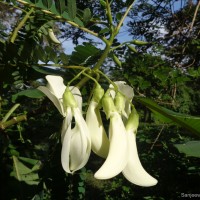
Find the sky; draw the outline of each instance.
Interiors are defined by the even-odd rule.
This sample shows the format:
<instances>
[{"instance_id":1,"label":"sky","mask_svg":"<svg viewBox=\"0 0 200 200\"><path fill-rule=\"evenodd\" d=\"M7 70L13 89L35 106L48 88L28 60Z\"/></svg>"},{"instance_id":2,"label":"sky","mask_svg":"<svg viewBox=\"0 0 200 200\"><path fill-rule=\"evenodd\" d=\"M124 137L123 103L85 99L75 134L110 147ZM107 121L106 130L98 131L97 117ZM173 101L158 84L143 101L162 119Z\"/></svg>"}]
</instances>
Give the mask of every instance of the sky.
<instances>
[{"instance_id":1,"label":"sky","mask_svg":"<svg viewBox=\"0 0 200 200\"><path fill-rule=\"evenodd\" d=\"M132 36L129 35L128 29L127 22L129 19L127 18L124 23L123 26L120 31L118 35L117 34L117 38L121 43L127 41L132 40ZM69 41L64 41L63 44L62 44L66 54L71 54L71 53L74 49L75 45L72 42L72 40L67 40ZM176 0L178 1L174 1L174 8L173 6L174 11L178 10L189 0ZM99 48L103 49L105 45L98 45ZM80 39L79 40L79 44L81 44L85 41ZM94 36L91 36L89 33L88 36L90 38L94 38L96 40ZM165 31L163 26L162 30L163 28L162 32L164 33ZM198 0L193 0L194 3L198 2L196 1ZM98 39L97 41L99 41ZM153 0L152 1L153 3ZM136 2L137 4L137 1Z\"/></svg>"}]
</instances>

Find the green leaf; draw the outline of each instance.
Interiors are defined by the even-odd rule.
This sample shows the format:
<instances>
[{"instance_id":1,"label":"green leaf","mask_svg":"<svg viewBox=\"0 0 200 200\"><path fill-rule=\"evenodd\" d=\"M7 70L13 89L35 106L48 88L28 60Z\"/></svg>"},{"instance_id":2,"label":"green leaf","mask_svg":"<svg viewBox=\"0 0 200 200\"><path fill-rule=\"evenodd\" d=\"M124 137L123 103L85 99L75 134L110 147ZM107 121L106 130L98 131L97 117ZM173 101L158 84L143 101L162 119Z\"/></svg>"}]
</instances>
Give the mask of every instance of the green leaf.
<instances>
[{"instance_id":1,"label":"green leaf","mask_svg":"<svg viewBox=\"0 0 200 200\"><path fill-rule=\"evenodd\" d=\"M84 9L83 16L83 20L84 24L87 24L90 20L92 16L91 17L91 12L89 8L85 8L87 9Z\"/></svg>"},{"instance_id":2,"label":"green leaf","mask_svg":"<svg viewBox=\"0 0 200 200\"><path fill-rule=\"evenodd\" d=\"M32 68L36 71L43 74L48 75L58 75L63 76L65 72L63 72L61 68L57 67L48 67L50 66L46 67L41 67L33 66Z\"/></svg>"},{"instance_id":3,"label":"green leaf","mask_svg":"<svg viewBox=\"0 0 200 200\"><path fill-rule=\"evenodd\" d=\"M17 100L16 99L20 96L24 96L32 98L40 98L44 96L44 94L40 91L36 89L27 89L29 90L25 90L17 93L18 94L12 95L12 100L13 102Z\"/></svg>"},{"instance_id":4,"label":"green leaf","mask_svg":"<svg viewBox=\"0 0 200 200\"><path fill-rule=\"evenodd\" d=\"M53 1L54 0L42 0L42 2L43 4L46 9L50 9L52 5Z\"/></svg>"},{"instance_id":5,"label":"green leaf","mask_svg":"<svg viewBox=\"0 0 200 200\"><path fill-rule=\"evenodd\" d=\"M92 45L88 43L83 43L83 45L80 45L76 47L74 52L73 52L71 57L70 59L70 63L72 64L85 65L83 64L87 63L88 59L89 59L93 56L97 55L100 51L99 49L98 49Z\"/></svg>"},{"instance_id":6,"label":"green leaf","mask_svg":"<svg viewBox=\"0 0 200 200\"><path fill-rule=\"evenodd\" d=\"M76 0L67 0L67 9L69 16L71 19L72 20L74 20L76 16L77 11Z\"/></svg>"},{"instance_id":7,"label":"green leaf","mask_svg":"<svg viewBox=\"0 0 200 200\"><path fill-rule=\"evenodd\" d=\"M178 113L172 111L168 109L162 107L158 105L153 101L147 98L139 97L138 97L134 99L136 100L136 101L144 105L148 108L155 114L163 116L162 120L164 120L165 118L169 121L166 122L168 122L174 123L185 128L191 132L200 136L200 117L191 116Z\"/></svg>"},{"instance_id":8,"label":"green leaf","mask_svg":"<svg viewBox=\"0 0 200 200\"><path fill-rule=\"evenodd\" d=\"M60 15L62 15L66 8L65 1L63 0L56 0L55 3L56 10L57 10Z\"/></svg>"},{"instance_id":9,"label":"green leaf","mask_svg":"<svg viewBox=\"0 0 200 200\"><path fill-rule=\"evenodd\" d=\"M75 17L74 22L81 27L84 27L84 25L82 21L77 17Z\"/></svg>"},{"instance_id":10,"label":"green leaf","mask_svg":"<svg viewBox=\"0 0 200 200\"><path fill-rule=\"evenodd\" d=\"M62 64L67 65L69 62L69 56L64 53L60 53L60 58L62 62Z\"/></svg>"},{"instance_id":11,"label":"green leaf","mask_svg":"<svg viewBox=\"0 0 200 200\"><path fill-rule=\"evenodd\" d=\"M186 154L186 156L196 157L200 158L200 141L190 141L184 144L176 144L174 145L178 150L181 154L182 153Z\"/></svg>"},{"instance_id":12,"label":"green leaf","mask_svg":"<svg viewBox=\"0 0 200 200\"><path fill-rule=\"evenodd\" d=\"M40 0L30 0L30 3L31 1L34 5L35 4Z\"/></svg>"},{"instance_id":13,"label":"green leaf","mask_svg":"<svg viewBox=\"0 0 200 200\"><path fill-rule=\"evenodd\" d=\"M26 163L21 162L16 156L12 156L13 162L13 170L10 175L11 176L15 177L18 181L23 181L29 185L37 185L39 182L39 178L38 174L34 168L35 165L34 164L32 165L33 162L31 161L34 159L26 158L26 160L27 162L28 160L31 167L30 169L26 164ZM38 165L39 161L37 161L36 165Z\"/></svg>"}]
</instances>

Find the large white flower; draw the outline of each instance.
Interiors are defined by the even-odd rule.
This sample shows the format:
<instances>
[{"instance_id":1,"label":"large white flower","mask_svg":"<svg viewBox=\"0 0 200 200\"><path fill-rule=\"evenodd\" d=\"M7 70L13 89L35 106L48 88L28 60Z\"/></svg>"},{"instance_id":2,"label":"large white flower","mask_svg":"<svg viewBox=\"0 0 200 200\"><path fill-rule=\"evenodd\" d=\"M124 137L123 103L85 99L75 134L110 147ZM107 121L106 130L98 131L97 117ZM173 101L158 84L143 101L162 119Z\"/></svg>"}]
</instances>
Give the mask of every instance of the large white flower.
<instances>
[{"instance_id":1,"label":"large white flower","mask_svg":"<svg viewBox=\"0 0 200 200\"><path fill-rule=\"evenodd\" d=\"M128 156L127 155L128 151L127 142L126 132L121 116L117 111L114 105L113 98L108 95L104 95L102 102L106 115L110 120L109 131L109 135L110 145L108 155L105 161L98 171L94 174L95 178L100 179L108 179L113 177L119 174L125 167L127 163Z\"/></svg>"},{"instance_id":2,"label":"large white flower","mask_svg":"<svg viewBox=\"0 0 200 200\"><path fill-rule=\"evenodd\" d=\"M153 186L157 184L157 180L147 173L143 167L140 161L138 154L136 142L136 134L139 123L139 117L135 109L136 108L133 108L126 125L127 136L129 152L128 157L128 161L126 166L123 170L122 172L126 179L133 183L137 185L146 187Z\"/></svg>"},{"instance_id":3,"label":"large white flower","mask_svg":"<svg viewBox=\"0 0 200 200\"><path fill-rule=\"evenodd\" d=\"M139 123L139 116L136 111L133 107L131 112L131 104L130 104L134 96L133 89L124 82L120 81L117 82L115 82L119 90L125 97L125 114L120 110L121 114L126 118L123 118L126 125L126 135L127 139L128 151L127 157L128 157L127 163L125 167L122 172L126 179L133 183L137 185L146 187L155 185L157 184L157 180L147 173L143 167L140 161L138 154L136 142L136 134ZM111 94L113 98L120 98L115 100L119 101L122 106L117 104L119 103L117 102L116 103L118 108L121 109L123 108L123 102L119 99L124 97L117 94L112 89ZM114 86L110 86L111 89Z\"/></svg>"},{"instance_id":4,"label":"large white flower","mask_svg":"<svg viewBox=\"0 0 200 200\"><path fill-rule=\"evenodd\" d=\"M62 144L61 159L62 165L65 171L69 173L73 173L78 170L82 168L87 162L89 158L91 150L91 141L89 131L85 121L82 115L81 106L82 108L82 99L81 94L78 88L74 87L69 87L69 88L64 85L62 77L58 76L54 76L48 75L46 78L48 82L47 87L41 86L37 88L42 91L54 104L64 118L62 128L61 134ZM73 117L75 122L74 128L72 128L72 121Z\"/></svg>"},{"instance_id":5,"label":"large white flower","mask_svg":"<svg viewBox=\"0 0 200 200\"><path fill-rule=\"evenodd\" d=\"M104 91L98 84L97 86L94 90L93 97L89 105L86 116L86 122L88 126L90 133L92 145L92 150L93 152L101 157L106 158L108 154L109 146L109 141L107 136L103 125L99 108L100 106L100 101L104 93Z\"/></svg>"}]
</instances>

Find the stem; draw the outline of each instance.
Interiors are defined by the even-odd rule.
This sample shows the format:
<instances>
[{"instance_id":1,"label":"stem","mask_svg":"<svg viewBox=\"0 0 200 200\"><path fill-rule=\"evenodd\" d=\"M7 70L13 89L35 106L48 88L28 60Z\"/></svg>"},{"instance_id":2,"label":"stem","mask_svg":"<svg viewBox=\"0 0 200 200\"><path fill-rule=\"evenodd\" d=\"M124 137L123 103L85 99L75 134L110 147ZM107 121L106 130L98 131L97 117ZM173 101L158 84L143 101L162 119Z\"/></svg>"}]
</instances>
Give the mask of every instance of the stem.
<instances>
[{"instance_id":1,"label":"stem","mask_svg":"<svg viewBox=\"0 0 200 200\"><path fill-rule=\"evenodd\" d=\"M110 27L111 31L112 29L112 23L113 19L112 21L112 15L109 1L107 0L106 1L106 12L108 20Z\"/></svg>"},{"instance_id":2,"label":"stem","mask_svg":"<svg viewBox=\"0 0 200 200\"><path fill-rule=\"evenodd\" d=\"M118 34L121 27L124 21L127 16L135 1L133 1L129 6L126 11L122 18L121 19L115 30L115 36Z\"/></svg>"},{"instance_id":3,"label":"stem","mask_svg":"<svg viewBox=\"0 0 200 200\"><path fill-rule=\"evenodd\" d=\"M105 78L107 79L109 83L113 85L115 91L118 91L118 87L117 86L112 80L108 78L109 77L105 75L102 71L98 70L95 70Z\"/></svg>"},{"instance_id":4,"label":"stem","mask_svg":"<svg viewBox=\"0 0 200 200\"><path fill-rule=\"evenodd\" d=\"M11 36L10 42L14 43L15 40L17 36L18 32L24 25L29 18L32 13L34 10L34 8L31 8L29 12L27 13L26 14L23 19L22 19L18 25L14 30L14 31Z\"/></svg>"},{"instance_id":5,"label":"stem","mask_svg":"<svg viewBox=\"0 0 200 200\"><path fill-rule=\"evenodd\" d=\"M88 68L84 68L81 72L76 75L73 79L68 82L68 86L75 80L78 78L80 78L78 77L86 71L87 70L91 70Z\"/></svg>"},{"instance_id":6,"label":"stem","mask_svg":"<svg viewBox=\"0 0 200 200\"><path fill-rule=\"evenodd\" d=\"M98 84L100 86L96 79L89 75L83 72L83 76L84 75L95 82L97 86Z\"/></svg>"},{"instance_id":7,"label":"stem","mask_svg":"<svg viewBox=\"0 0 200 200\"><path fill-rule=\"evenodd\" d=\"M21 104L15 104L8 112L5 116L2 121L2 123L6 122L11 115L20 105Z\"/></svg>"},{"instance_id":8,"label":"stem","mask_svg":"<svg viewBox=\"0 0 200 200\"><path fill-rule=\"evenodd\" d=\"M27 120L27 116L25 115L19 115L21 116L14 117L10 120L8 121L2 122L4 121L0 122L0 129L4 130L5 129L10 126L25 120Z\"/></svg>"},{"instance_id":9,"label":"stem","mask_svg":"<svg viewBox=\"0 0 200 200\"><path fill-rule=\"evenodd\" d=\"M62 20L71 25L77 28L90 34L98 38L99 38L106 43L107 43L107 39L104 37L99 37L98 33L96 33L84 27L82 27L77 24L76 23L64 18L61 16L56 15L53 13L47 10L41 9L34 5L35 4L30 4L22 0L16 0L17 2L22 3L22 4L33 8L38 9L45 13L46 14L50 15L55 18L59 20Z\"/></svg>"},{"instance_id":10,"label":"stem","mask_svg":"<svg viewBox=\"0 0 200 200\"><path fill-rule=\"evenodd\" d=\"M113 43L111 41L109 45L107 44L105 49L101 57L98 61L96 65L95 65L93 69L96 70L100 69L100 68L107 56L109 52L111 44ZM88 77L84 77L76 86L76 87L81 88L89 79Z\"/></svg>"}]
</instances>

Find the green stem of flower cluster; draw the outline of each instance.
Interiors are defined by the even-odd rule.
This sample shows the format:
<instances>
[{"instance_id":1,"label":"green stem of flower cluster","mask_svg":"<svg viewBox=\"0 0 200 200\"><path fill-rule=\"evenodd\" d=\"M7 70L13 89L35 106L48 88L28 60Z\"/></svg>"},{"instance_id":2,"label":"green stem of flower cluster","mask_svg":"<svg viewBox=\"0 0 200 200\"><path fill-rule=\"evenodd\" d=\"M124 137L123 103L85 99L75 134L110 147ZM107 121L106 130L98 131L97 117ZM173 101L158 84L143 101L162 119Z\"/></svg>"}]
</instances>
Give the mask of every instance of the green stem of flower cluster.
<instances>
[{"instance_id":1,"label":"green stem of flower cluster","mask_svg":"<svg viewBox=\"0 0 200 200\"><path fill-rule=\"evenodd\" d=\"M85 68L72 79L68 82L68 86L74 81L80 77L80 75L84 73L86 71L91 69L89 68Z\"/></svg>"},{"instance_id":2,"label":"green stem of flower cluster","mask_svg":"<svg viewBox=\"0 0 200 200\"><path fill-rule=\"evenodd\" d=\"M133 5L134 1L130 4L125 13L121 19L119 23L113 31L112 19L112 15L110 7L110 4L107 0L106 3L106 10L108 21L110 25L111 30L111 34L109 40L106 41L106 46L102 55L96 64L93 69L95 70L99 70L103 63L107 57L109 52L110 52L112 44L113 44L114 39L119 32L120 29L124 21ZM84 77L76 86L79 88L81 88L89 79L88 77ZM116 88L115 84L112 83L115 89L117 89ZM102 73L101 73L102 75L104 74Z\"/></svg>"}]
</instances>

